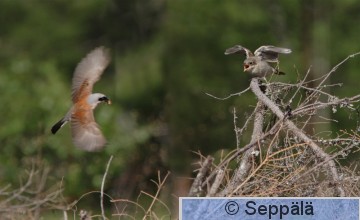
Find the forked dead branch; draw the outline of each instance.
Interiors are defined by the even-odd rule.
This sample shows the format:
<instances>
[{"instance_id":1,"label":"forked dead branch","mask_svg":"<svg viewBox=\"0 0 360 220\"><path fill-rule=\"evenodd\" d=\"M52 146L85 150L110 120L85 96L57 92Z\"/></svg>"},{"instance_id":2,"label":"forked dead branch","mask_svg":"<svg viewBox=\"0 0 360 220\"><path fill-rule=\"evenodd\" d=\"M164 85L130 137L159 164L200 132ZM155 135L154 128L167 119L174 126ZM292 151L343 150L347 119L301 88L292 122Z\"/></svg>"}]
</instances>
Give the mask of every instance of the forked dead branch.
<instances>
[{"instance_id":1,"label":"forked dead branch","mask_svg":"<svg viewBox=\"0 0 360 220\"><path fill-rule=\"evenodd\" d=\"M339 83L327 85L327 80L337 69L341 65L351 58L360 54L359 52L349 56L338 64L329 72L318 79L308 80L309 71L301 81L295 84L274 82L263 83L257 78L251 79L250 88L258 101L257 105L241 129L236 124L237 116L234 111L234 120L237 148L224 157L215 159L211 166L202 162L201 174L196 177L193 183L189 196L359 196L359 177L356 167L346 167L340 164L338 160L346 158L359 149L360 139L358 133L360 129L360 114L359 110L360 94L354 94L350 97L340 97L327 91L328 87L343 86ZM342 130L336 131L332 137L321 135L323 131L317 131L315 120L322 120L321 123L329 123L336 120L318 115L318 111L326 108L330 111L335 112L339 109L345 109L356 117L358 127L350 131ZM247 145L241 146L239 141L244 129L248 126L250 120L254 121L251 139ZM318 83L314 89L309 87L309 83ZM313 133L307 131L308 126L311 126Z\"/></svg>"}]
</instances>

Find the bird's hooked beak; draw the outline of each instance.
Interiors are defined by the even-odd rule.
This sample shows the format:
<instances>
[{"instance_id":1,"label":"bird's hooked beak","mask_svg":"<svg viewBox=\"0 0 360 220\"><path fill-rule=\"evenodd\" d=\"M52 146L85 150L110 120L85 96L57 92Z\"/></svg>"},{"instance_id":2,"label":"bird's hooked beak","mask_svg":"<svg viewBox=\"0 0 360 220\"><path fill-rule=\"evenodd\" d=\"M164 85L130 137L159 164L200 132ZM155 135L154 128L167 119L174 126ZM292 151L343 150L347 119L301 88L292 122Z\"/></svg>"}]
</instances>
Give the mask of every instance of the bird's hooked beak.
<instances>
[{"instance_id":1,"label":"bird's hooked beak","mask_svg":"<svg viewBox=\"0 0 360 220\"><path fill-rule=\"evenodd\" d=\"M102 102L104 102L110 105L111 104L111 100L105 96L103 98L102 96L99 100Z\"/></svg>"}]
</instances>

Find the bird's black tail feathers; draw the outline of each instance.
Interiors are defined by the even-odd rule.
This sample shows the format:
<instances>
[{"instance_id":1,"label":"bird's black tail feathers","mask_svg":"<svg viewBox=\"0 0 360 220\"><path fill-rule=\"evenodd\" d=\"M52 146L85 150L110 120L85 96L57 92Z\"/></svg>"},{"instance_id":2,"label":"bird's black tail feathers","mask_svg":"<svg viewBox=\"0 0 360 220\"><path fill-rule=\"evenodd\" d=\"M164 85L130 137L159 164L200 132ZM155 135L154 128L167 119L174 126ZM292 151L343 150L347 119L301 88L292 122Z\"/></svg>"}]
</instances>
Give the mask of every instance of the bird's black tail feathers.
<instances>
[{"instance_id":1,"label":"bird's black tail feathers","mask_svg":"<svg viewBox=\"0 0 360 220\"><path fill-rule=\"evenodd\" d=\"M54 134L67 122L67 121L63 119L65 118L62 119L55 124L51 129L52 134Z\"/></svg>"}]
</instances>

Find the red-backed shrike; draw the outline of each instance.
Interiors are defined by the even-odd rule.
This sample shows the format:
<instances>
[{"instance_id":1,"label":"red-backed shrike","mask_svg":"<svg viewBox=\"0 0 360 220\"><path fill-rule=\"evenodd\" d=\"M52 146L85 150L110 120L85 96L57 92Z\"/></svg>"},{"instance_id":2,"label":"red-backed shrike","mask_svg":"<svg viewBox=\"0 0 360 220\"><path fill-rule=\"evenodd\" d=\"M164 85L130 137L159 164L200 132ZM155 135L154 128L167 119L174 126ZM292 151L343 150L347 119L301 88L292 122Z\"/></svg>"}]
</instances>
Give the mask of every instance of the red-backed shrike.
<instances>
[{"instance_id":1,"label":"red-backed shrike","mask_svg":"<svg viewBox=\"0 0 360 220\"><path fill-rule=\"evenodd\" d=\"M225 55L237 53L245 54L246 58L243 63L244 71L250 73L254 77L265 77L272 74L277 74L282 75L285 74L279 71L278 67L275 68L270 65L269 62L274 62L278 63L278 58L279 54L287 54L291 53L291 49L272 46L262 46L257 49L254 54L248 49L239 45L236 45L230 48L225 51Z\"/></svg>"},{"instance_id":2,"label":"red-backed shrike","mask_svg":"<svg viewBox=\"0 0 360 220\"><path fill-rule=\"evenodd\" d=\"M84 58L81 61L77 66L74 73L72 81L72 99L73 105L64 117L52 127L51 131L54 134L69 121L71 122L71 132L74 145L86 151L96 151L101 149L106 145L106 140L94 118L93 111L98 104L102 102L109 104L111 104L111 102L106 95L99 93L92 93L93 85L97 82L110 61L109 51L103 47L97 47Z\"/></svg>"}]
</instances>

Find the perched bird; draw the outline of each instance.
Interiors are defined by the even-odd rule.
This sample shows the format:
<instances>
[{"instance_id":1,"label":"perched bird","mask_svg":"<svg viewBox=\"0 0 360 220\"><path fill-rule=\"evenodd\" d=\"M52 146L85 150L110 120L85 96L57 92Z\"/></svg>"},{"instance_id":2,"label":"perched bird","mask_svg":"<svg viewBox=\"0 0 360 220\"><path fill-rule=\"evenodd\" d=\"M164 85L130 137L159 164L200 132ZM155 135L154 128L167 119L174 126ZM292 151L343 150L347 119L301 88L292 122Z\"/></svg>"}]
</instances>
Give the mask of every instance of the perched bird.
<instances>
[{"instance_id":1,"label":"perched bird","mask_svg":"<svg viewBox=\"0 0 360 220\"><path fill-rule=\"evenodd\" d=\"M279 71L278 67L275 68L270 65L269 62L274 62L278 63L278 56L281 52L281 54L287 54L291 53L291 49L272 46L262 46L257 49L254 54L248 49L239 45L232 46L234 47L229 48L225 51L225 55L237 53L241 53L246 55L246 58L243 63L244 71L250 73L254 77L265 77L272 74L284 75L284 73Z\"/></svg>"},{"instance_id":2,"label":"perched bird","mask_svg":"<svg viewBox=\"0 0 360 220\"><path fill-rule=\"evenodd\" d=\"M109 104L111 104L110 100L106 95L99 93L92 93L93 85L99 80L101 75L109 63L110 59L109 51L103 47L97 47L84 58L80 62L75 69L72 81L72 99L73 105L64 117L52 127L51 132L54 134L69 121L71 122L71 132L74 145L86 151L96 151L101 149L106 145L106 140L94 118L93 111L98 104L102 102Z\"/></svg>"}]
</instances>

